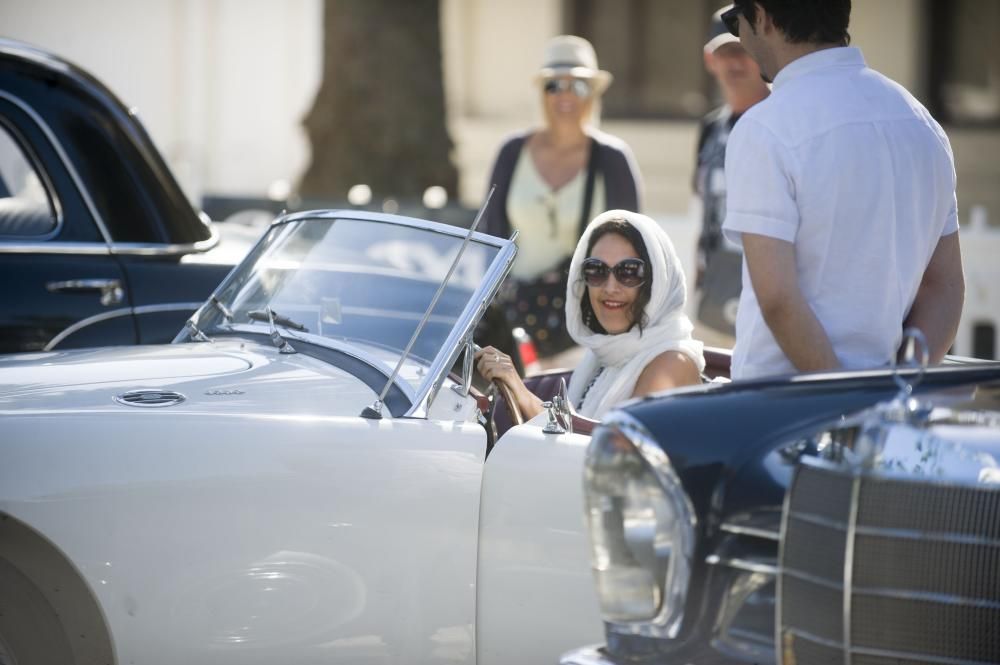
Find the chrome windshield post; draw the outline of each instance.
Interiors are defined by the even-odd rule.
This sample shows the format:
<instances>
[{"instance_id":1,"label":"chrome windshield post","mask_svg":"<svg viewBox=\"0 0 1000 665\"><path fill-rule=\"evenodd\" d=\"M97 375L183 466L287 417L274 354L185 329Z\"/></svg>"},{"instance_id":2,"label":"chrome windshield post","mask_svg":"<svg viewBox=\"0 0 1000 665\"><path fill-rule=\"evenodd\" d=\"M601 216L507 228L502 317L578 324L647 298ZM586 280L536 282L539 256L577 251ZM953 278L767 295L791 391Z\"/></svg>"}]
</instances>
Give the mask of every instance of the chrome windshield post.
<instances>
[{"instance_id":1,"label":"chrome windshield post","mask_svg":"<svg viewBox=\"0 0 1000 665\"><path fill-rule=\"evenodd\" d=\"M400 370L410 353L414 344L418 338L462 258L487 208L495 190L495 184L490 190L482 206L478 212L456 255L416 328L410 338L389 378L378 397L372 406L364 408L360 417L375 419L382 419L381 409L386 396L390 388L395 382Z\"/></svg>"},{"instance_id":2,"label":"chrome windshield post","mask_svg":"<svg viewBox=\"0 0 1000 665\"><path fill-rule=\"evenodd\" d=\"M471 387L472 378L474 363L474 357L475 349L471 335L463 341L462 356L463 360L462 371L462 384L452 386L452 390L463 397L468 395Z\"/></svg>"}]
</instances>

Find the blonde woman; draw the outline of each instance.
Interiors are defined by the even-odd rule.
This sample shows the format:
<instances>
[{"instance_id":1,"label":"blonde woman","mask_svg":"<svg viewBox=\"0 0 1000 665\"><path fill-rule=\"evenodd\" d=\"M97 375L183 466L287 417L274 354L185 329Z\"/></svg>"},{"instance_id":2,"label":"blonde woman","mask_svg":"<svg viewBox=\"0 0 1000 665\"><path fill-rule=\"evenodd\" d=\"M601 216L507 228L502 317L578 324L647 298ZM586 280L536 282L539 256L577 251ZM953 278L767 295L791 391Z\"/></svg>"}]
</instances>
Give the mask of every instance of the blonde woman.
<instances>
[{"instance_id":1,"label":"blonde woman","mask_svg":"<svg viewBox=\"0 0 1000 665\"><path fill-rule=\"evenodd\" d=\"M543 109L544 125L512 135L502 145L493 167L490 182L497 189L484 221L487 232L504 238L518 230L518 257L512 269L513 288L504 301L508 323L525 328L531 334L542 357L554 355L573 345L565 330L563 294L569 258L593 212L612 208L639 211L639 174L628 146L621 140L597 130L591 123L601 96L613 80L609 72L599 69L592 44L578 36L564 35L553 38L545 48L543 65L534 78Z\"/></svg>"}]
</instances>

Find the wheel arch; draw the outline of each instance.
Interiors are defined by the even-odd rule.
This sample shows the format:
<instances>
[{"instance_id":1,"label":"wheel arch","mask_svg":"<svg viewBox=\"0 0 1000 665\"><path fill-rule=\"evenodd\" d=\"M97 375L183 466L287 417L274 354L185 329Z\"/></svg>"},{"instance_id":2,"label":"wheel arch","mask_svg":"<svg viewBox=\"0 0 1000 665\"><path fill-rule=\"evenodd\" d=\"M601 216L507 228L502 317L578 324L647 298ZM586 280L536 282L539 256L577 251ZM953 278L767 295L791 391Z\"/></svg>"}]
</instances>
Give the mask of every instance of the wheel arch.
<instances>
[{"instance_id":1,"label":"wheel arch","mask_svg":"<svg viewBox=\"0 0 1000 665\"><path fill-rule=\"evenodd\" d=\"M70 657L69 663L112 665L115 661L113 643L106 618L87 582L76 568L55 544L29 526L8 514L0 512L0 634L6 626L13 635L0 635L0 641L6 639L6 647L14 651L25 650L30 654L42 653L48 656ZM17 628L29 625L32 630L22 631Z\"/></svg>"}]
</instances>

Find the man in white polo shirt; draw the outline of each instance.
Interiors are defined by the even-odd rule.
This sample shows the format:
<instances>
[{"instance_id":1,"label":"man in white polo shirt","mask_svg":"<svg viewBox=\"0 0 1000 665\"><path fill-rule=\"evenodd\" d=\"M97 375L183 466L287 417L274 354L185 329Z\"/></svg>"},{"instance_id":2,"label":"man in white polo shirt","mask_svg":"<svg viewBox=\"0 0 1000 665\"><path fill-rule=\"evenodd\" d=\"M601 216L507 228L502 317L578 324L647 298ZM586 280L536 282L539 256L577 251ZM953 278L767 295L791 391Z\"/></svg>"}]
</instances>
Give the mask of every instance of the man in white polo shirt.
<instances>
[{"instance_id":1,"label":"man in white polo shirt","mask_svg":"<svg viewBox=\"0 0 1000 665\"><path fill-rule=\"evenodd\" d=\"M850 0L737 0L724 19L773 85L771 97L748 110L730 135L726 155L727 209L724 234L744 249L743 289L737 319L732 374L734 379L845 367L873 367L888 364L897 353L905 325L919 327L929 340L932 362L940 360L954 341L964 298L953 159L949 140L927 110L899 85L867 67L859 49L847 47Z\"/></svg>"}]
</instances>

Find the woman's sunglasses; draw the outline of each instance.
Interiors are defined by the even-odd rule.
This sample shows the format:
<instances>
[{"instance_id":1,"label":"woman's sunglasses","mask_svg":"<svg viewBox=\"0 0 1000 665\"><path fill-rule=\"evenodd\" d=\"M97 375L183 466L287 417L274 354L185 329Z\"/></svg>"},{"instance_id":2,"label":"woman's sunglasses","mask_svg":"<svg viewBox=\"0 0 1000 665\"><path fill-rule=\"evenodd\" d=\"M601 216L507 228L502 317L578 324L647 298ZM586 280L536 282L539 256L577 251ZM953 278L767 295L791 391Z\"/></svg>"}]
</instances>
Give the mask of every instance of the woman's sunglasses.
<instances>
[{"instance_id":1,"label":"woman's sunglasses","mask_svg":"<svg viewBox=\"0 0 1000 665\"><path fill-rule=\"evenodd\" d=\"M587 285L593 287L601 287L608 281L609 275L613 273L618 283L627 288L633 288L641 286L645 281L645 264L643 260L636 258L624 259L613 267L609 267L605 262L596 258L588 258L583 261L582 268L583 278Z\"/></svg>"},{"instance_id":2,"label":"woman's sunglasses","mask_svg":"<svg viewBox=\"0 0 1000 665\"><path fill-rule=\"evenodd\" d=\"M740 7L734 6L722 14L720 17L728 32L734 36L739 37L739 19L741 12Z\"/></svg>"},{"instance_id":3,"label":"woman's sunglasses","mask_svg":"<svg viewBox=\"0 0 1000 665\"><path fill-rule=\"evenodd\" d=\"M543 89L547 94L553 95L562 92L570 91L579 98L584 99L590 96L592 91L591 85L587 80L578 78L560 78L558 79L549 79L544 82Z\"/></svg>"}]
</instances>

